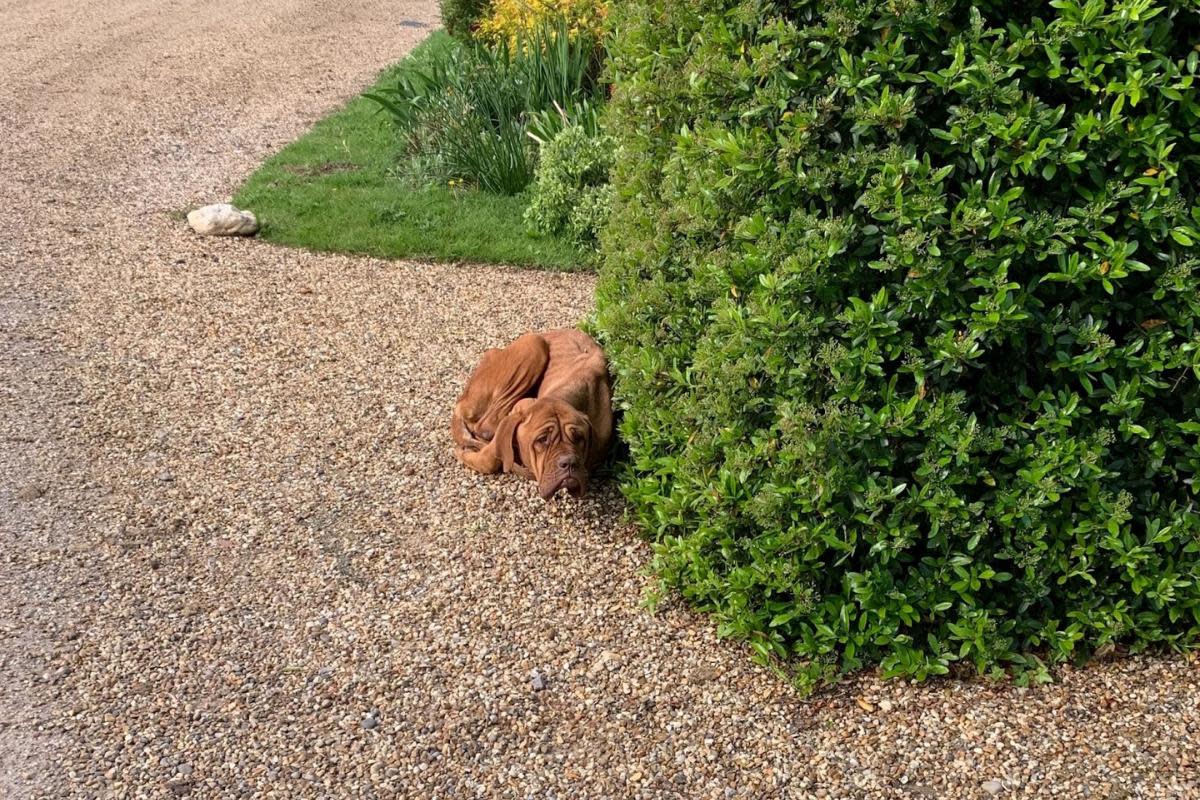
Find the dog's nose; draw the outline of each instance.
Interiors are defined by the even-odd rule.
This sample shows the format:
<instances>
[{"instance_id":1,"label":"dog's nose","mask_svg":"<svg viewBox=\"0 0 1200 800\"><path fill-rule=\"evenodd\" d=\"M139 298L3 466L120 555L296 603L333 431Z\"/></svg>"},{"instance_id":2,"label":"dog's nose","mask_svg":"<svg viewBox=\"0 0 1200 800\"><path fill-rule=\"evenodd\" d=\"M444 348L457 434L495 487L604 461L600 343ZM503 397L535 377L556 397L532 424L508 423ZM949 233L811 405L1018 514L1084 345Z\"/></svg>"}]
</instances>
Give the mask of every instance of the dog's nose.
<instances>
[{"instance_id":1,"label":"dog's nose","mask_svg":"<svg viewBox=\"0 0 1200 800\"><path fill-rule=\"evenodd\" d=\"M576 466L578 462L577 456L572 453L568 453L559 456L557 460L557 466L561 469L565 470L570 469Z\"/></svg>"}]
</instances>

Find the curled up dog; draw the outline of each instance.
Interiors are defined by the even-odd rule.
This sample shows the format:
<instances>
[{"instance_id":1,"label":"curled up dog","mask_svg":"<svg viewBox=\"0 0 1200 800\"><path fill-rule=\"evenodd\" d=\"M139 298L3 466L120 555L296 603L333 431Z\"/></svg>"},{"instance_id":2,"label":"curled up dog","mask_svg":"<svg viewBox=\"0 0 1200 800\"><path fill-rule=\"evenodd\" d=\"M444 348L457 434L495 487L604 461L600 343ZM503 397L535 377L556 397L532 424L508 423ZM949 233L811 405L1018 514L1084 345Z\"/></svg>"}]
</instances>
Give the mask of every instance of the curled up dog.
<instances>
[{"instance_id":1,"label":"curled up dog","mask_svg":"<svg viewBox=\"0 0 1200 800\"><path fill-rule=\"evenodd\" d=\"M563 488L576 497L585 493L590 472L605 459L613 434L611 393L605 355L595 341L579 330L567 329L525 334L505 348L487 350L454 407L451 425L457 456L468 467L485 474L508 472L536 480L541 497L548 500Z\"/></svg>"}]
</instances>

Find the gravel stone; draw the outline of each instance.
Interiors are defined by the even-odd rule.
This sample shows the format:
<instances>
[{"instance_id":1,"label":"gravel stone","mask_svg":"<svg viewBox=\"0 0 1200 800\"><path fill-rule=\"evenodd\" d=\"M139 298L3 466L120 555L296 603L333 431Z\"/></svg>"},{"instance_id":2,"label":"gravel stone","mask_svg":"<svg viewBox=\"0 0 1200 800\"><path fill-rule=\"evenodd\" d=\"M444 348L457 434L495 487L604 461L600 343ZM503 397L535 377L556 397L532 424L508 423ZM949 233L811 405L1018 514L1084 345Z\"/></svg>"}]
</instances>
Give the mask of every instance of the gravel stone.
<instances>
[{"instance_id":1,"label":"gravel stone","mask_svg":"<svg viewBox=\"0 0 1200 800\"><path fill-rule=\"evenodd\" d=\"M45 493L44 487L34 484L21 487L15 494L16 499L22 501L31 501L41 498Z\"/></svg>"},{"instance_id":2,"label":"gravel stone","mask_svg":"<svg viewBox=\"0 0 1200 800\"><path fill-rule=\"evenodd\" d=\"M1020 798L1200 798L1200 671L1193 656L1137 655L1057 671L1055 684L1025 689L978 679L899 683L866 671L805 699L737 642L717 638L714 622L668 597L653 615L642 607L651 549L626 522L620 491L603 479L586 498L543 503L527 480L473 475L455 461L447 430L451 406L482 351L527 331L576 323L591 313L594 277L494 267L412 263L281 249L254 239L198 237L179 221L179 211L230 195L258 164L356 93L411 46L439 19L434 0L226 0L217 16L202 0L110 0L102 14L82 13L76 0L0 4L0 193L9 212L0 218L0 798L498 798L903 798L917 796L987 800L982 780L999 775ZM554 676L552 692L529 691L533 669ZM42 486L53 502L23 502L19 487ZM363 710L389 724L362 735Z\"/></svg>"},{"instance_id":3,"label":"gravel stone","mask_svg":"<svg viewBox=\"0 0 1200 800\"><path fill-rule=\"evenodd\" d=\"M996 780L987 780L981 786L982 790L989 795L994 796L998 795L1005 790L1005 785L1003 782Z\"/></svg>"}]
</instances>

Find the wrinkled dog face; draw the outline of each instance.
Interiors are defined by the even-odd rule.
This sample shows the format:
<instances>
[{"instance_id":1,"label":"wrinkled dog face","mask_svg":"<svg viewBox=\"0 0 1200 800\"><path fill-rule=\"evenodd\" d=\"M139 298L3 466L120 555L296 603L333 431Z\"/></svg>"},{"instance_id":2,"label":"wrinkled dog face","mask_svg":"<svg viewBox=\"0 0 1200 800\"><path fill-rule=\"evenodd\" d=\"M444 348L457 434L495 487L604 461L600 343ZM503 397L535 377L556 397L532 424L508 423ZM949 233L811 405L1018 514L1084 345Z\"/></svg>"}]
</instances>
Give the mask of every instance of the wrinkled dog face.
<instances>
[{"instance_id":1,"label":"wrinkled dog face","mask_svg":"<svg viewBox=\"0 0 1200 800\"><path fill-rule=\"evenodd\" d=\"M591 436L591 426L587 417L567 403L555 400L540 399L526 402L523 417L515 432L516 445L521 462L538 484L539 494L547 500L564 487L573 496L581 496L586 489L588 456Z\"/></svg>"}]
</instances>

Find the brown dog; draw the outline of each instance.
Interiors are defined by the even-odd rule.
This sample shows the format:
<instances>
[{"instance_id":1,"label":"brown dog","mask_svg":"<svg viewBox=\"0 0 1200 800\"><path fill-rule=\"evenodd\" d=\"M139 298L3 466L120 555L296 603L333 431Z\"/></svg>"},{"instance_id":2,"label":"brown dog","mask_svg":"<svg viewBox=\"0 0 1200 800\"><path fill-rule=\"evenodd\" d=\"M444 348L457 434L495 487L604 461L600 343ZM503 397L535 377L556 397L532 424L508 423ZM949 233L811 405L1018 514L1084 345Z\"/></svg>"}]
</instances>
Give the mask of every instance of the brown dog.
<instances>
[{"instance_id":1,"label":"brown dog","mask_svg":"<svg viewBox=\"0 0 1200 800\"><path fill-rule=\"evenodd\" d=\"M510 472L537 480L540 495L547 500L563 487L576 497L584 493L589 471L603 460L612 437L613 422L607 365L603 352L591 338L580 331L568 329L526 334L504 349L489 349L471 376L453 411L451 430L459 460L480 473Z\"/></svg>"}]
</instances>

